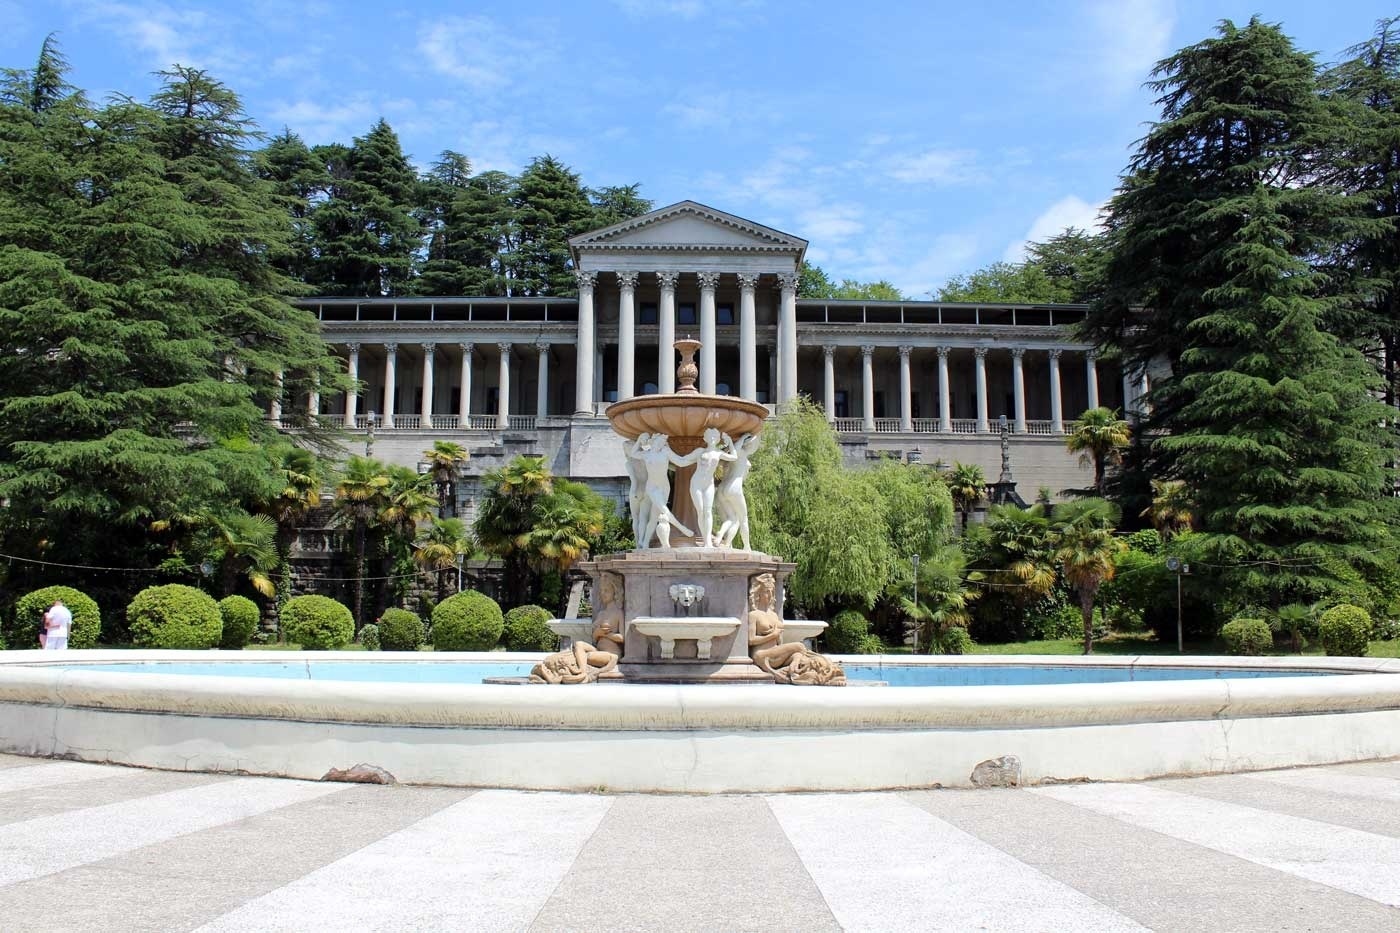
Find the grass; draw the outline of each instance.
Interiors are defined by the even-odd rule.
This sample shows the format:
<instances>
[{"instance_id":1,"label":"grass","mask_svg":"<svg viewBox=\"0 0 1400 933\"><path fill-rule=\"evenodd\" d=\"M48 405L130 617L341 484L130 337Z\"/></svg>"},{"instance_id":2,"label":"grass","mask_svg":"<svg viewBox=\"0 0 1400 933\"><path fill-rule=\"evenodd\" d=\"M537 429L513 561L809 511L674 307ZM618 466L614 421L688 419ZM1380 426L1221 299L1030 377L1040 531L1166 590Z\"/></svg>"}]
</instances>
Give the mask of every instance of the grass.
<instances>
[{"instance_id":1,"label":"grass","mask_svg":"<svg viewBox=\"0 0 1400 933\"><path fill-rule=\"evenodd\" d=\"M1094 642L1094 653L1106 655L1176 655L1175 642L1162 642L1150 634L1112 634ZM1002 655L1024 654L1031 655L1077 655L1082 653L1082 638L1061 639L973 645L970 654ZM1400 640L1370 642L1367 656L1379 658L1400 658ZM1223 643L1216 641L1203 642L1186 642L1184 655L1223 655L1227 653ZM1319 656L1324 654L1321 644L1314 644L1303 650L1302 655ZM1290 656L1293 652L1275 651L1273 656Z\"/></svg>"}]
</instances>

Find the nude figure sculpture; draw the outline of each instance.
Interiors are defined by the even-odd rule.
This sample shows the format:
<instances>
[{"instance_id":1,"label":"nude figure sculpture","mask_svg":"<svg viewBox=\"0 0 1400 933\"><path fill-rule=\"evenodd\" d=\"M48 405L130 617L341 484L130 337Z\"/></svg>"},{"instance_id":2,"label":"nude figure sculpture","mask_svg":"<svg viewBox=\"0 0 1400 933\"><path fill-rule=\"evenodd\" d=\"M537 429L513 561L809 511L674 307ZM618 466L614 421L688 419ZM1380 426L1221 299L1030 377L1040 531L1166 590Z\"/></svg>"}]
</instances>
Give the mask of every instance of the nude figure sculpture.
<instances>
[{"instance_id":1,"label":"nude figure sculpture","mask_svg":"<svg viewBox=\"0 0 1400 933\"><path fill-rule=\"evenodd\" d=\"M741 537L744 550L751 550L747 505L743 485L750 468L750 457L757 448L760 441L756 435L744 435L736 443L726 434L723 441L735 459L726 467L724 475L716 489L715 502L720 515L721 525L716 536L720 547L731 547L736 536Z\"/></svg>"},{"instance_id":2,"label":"nude figure sculpture","mask_svg":"<svg viewBox=\"0 0 1400 933\"><path fill-rule=\"evenodd\" d=\"M690 494L695 509L698 526L698 546L706 548L715 546L716 538L714 531L715 477L720 462L732 462L738 459L737 454L721 449L721 431L711 426L703 434L704 445L691 453L675 460L677 466L695 465L695 470L690 481Z\"/></svg>"},{"instance_id":3,"label":"nude figure sculpture","mask_svg":"<svg viewBox=\"0 0 1400 933\"><path fill-rule=\"evenodd\" d=\"M663 434L644 435L631 445L624 448L628 457L639 461L644 470L645 480L644 495L638 522L641 533L636 542L639 548L649 548L653 536L659 532L663 548L669 546L669 531L673 526L687 535L694 533L675 518L668 508L670 493L669 467L677 463L679 459L670 448L667 436Z\"/></svg>"}]
</instances>

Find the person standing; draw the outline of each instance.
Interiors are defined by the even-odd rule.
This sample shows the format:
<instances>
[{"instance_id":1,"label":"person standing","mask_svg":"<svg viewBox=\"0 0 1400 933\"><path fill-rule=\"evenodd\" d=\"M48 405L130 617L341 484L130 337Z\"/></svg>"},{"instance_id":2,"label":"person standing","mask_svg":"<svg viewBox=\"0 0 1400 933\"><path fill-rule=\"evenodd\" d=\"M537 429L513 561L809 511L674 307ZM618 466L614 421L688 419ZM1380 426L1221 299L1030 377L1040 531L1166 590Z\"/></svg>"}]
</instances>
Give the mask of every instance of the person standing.
<instances>
[{"instance_id":1,"label":"person standing","mask_svg":"<svg viewBox=\"0 0 1400 933\"><path fill-rule=\"evenodd\" d=\"M41 640L41 646L46 650L66 650L68 646L69 634L72 621L72 616L70 611L64 604L61 599L56 599L44 616L45 630L44 636Z\"/></svg>"}]
</instances>

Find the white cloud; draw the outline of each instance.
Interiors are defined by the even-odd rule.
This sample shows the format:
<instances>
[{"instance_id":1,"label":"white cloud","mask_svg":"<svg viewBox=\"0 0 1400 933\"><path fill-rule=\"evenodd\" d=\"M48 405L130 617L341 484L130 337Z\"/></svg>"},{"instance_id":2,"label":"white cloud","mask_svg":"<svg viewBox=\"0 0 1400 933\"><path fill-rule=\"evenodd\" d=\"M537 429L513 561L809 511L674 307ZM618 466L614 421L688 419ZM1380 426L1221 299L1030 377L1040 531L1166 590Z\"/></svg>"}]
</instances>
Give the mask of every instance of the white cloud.
<instances>
[{"instance_id":1,"label":"white cloud","mask_svg":"<svg viewBox=\"0 0 1400 933\"><path fill-rule=\"evenodd\" d=\"M678 98L663 106L660 111L675 118L681 125L691 129L720 129L728 127L732 122L732 115L735 109L730 96L727 92L713 92L698 91Z\"/></svg>"},{"instance_id":2,"label":"white cloud","mask_svg":"<svg viewBox=\"0 0 1400 933\"><path fill-rule=\"evenodd\" d=\"M138 3L92 2L79 6L79 17L108 29L143 53L155 68L167 69L176 64L210 70L218 77L225 80L247 60L247 51L224 39L233 32L227 23L204 11L155 2Z\"/></svg>"},{"instance_id":3,"label":"white cloud","mask_svg":"<svg viewBox=\"0 0 1400 933\"><path fill-rule=\"evenodd\" d=\"M975 163L976 153L970 150L933 148L917 153L910 153L889 158L885 164L886 173L895 180L908 183L952 186L977 182L984 177L984 173Z\"/></svg>"},{"instance_id":4,"label":"white cloud","mask_svg":"<svg viewBox=\"0 0 1400 933\"><path fill-rule=\"evenodd\" d=\"M664 15L674 16L688 20L697 18L706 11L706 4L701 0L614 0L615 4L626 14L636 17Z\"/></svg>"},{"instance_id":5,"label":"white cloud","mask_svg":"<svg viewBox=\"0 0 1400 933\"><path fill-rule=\"evenodd\" d=\"M514 32L503 29L485 16L458 16L423 25L419 33L418 49L433 70L459 81L477 91L495 90L517 83L523 72L532 72L555 56L552 47L540 41L522 38Z\"/></svg>"},{"instance_id":6,"label":"white cloud","mask_svg":"<svg viewBox=\"0 0 1400 933\"><path fill-rule=\"evenodd\" d=\"M1148 79L1154 65L1169 53L1176 16L1175 0L1092 0L1087 11L1094 48L1092 60L1107 88L1119 94L1135 90Z\"/></svg>"},{"instance_id":7,"label":"white cloud","mask_svg":"<svg viewBox=\"0 0 1400 933\"><path fill-rule=\"evenodd\" d=\"M272 104L269 114L276 129L286 126L299 135L310 145L333 141L348 143L351 137L364 134L383 111L366 97L361 96L327 105L307 99Z\"/></svg>"},{"instance_id":8,"label":"white cloud","mask_svg":"<svg viewBox=\"0 0 1400 933\"><path fill-rule=\"evenodd\" d=\"M1009 245L1002 256L1006 262L1022 262L1026 257L1027 243L1043 241L1062 232L1069 226L1096 232L1100 226L1099 215L1104 203L1092 204L1074 195L1069 195L1051 205L1035 218L1023 238Z\"/></svg>"}]
</instances>

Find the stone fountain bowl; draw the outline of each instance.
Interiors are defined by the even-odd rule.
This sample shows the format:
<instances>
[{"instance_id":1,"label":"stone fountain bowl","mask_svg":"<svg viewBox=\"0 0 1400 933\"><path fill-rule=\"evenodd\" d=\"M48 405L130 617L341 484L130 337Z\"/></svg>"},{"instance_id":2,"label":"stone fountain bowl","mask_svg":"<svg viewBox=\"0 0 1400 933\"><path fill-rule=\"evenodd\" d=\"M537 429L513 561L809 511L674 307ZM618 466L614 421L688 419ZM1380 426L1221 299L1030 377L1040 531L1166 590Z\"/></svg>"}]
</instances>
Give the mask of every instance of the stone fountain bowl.
<instances>
[{"instance_id":1,"label":"stone fountain bowl","mask_svg":"<svg viewBox=\"0 0 1400 933\"><path fill-rule=\"evenodd\" d=\"M759 434L769 413L765 405L734 397L680 392L672 394L647 395L630 398L610 405L605 411L614 431L629 440L634 440L642 433L660 433L668 435L670 448L683 456L703 444L703 432L711 426L737 440L744 434Z\"/></svg>"}]
</instances>

